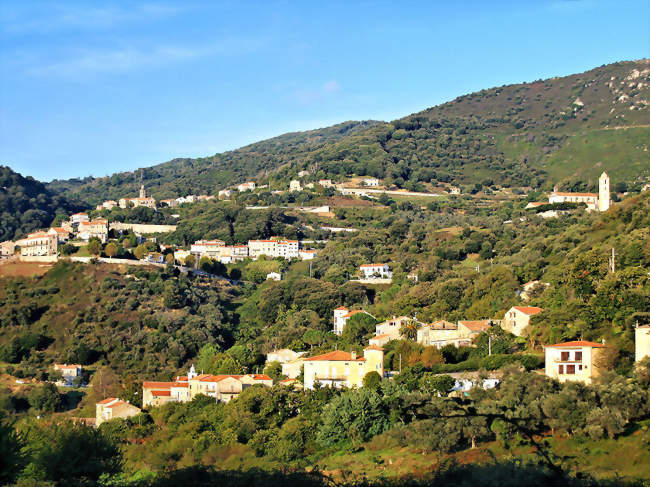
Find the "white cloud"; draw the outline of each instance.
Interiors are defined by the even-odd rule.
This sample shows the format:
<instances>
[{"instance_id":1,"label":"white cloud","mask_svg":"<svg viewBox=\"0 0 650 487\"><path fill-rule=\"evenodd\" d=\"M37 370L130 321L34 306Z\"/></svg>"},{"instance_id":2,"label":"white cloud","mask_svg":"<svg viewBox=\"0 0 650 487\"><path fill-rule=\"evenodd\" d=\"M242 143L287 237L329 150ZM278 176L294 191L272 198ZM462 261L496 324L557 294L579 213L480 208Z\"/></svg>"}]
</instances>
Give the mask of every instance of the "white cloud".
<instances>
[{"instance_id":1,"label":"white cloud","mask_svg":"<svg viewBox=\"0 0 650 487\"><path fill-rule=\"evenodd\" d=\"M131 5L127 8L110 5L93 6L84 2L78 5L32 2L15 4L12 8L5 6L0 22L0 28L6 32L19 34L33 32L45 33L63 30L90 30L103 29L130 22L147 21L168 17L185 10L178 6L166 4L143 3Z\"/></svg>"},{"instance_id":2,"label":"white cloud","mask_svg":"<svg viewBox=\"0 0 650 487\"><path fill-rule=\"evenodd\" d=\"M340 84L335 80L329 80L321 85L319 88L313 89L299 89L292 92L292 97L304 104L309 104L329 96L332 96L341 90Z\"/></svg>"},{"instance_id":3,"label":"white cloud","mask_svg":"<svg viewBox=\"0 0 650 487\"><path fill-rule=\"evenodd\" d=\"M86 75L119 73L146 68L162 66L204 57L218 56L242 55L257 49L264 44L260 41L249 39L226 39L220 42L208 45L190 46L161 46L142 48L128 46L106 49L76 49L68 52L62 60L49 63L35 63L26 70L29 74L39 76L75 77Z\"/></svg>"}]
</instances>

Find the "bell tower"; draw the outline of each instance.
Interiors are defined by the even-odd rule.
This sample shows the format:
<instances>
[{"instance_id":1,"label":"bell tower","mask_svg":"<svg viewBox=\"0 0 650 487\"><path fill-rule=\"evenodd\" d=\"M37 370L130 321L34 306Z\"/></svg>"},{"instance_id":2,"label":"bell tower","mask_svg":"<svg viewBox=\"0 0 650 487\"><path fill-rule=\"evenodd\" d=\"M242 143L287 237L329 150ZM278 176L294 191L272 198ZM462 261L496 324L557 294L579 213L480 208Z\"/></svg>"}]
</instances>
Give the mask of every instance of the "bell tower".
<instances>
[{"instance_id":1,"label":"bell tower","mask_svg":"<svg viewBox=\"0 0 650 487\"><path fill-rule=\"evenodd\" d=\"M599 186L598 209L599 211L603 212L608 210L610 206L610 179L606 172L603 172L599 179Z\"/></svg>"},{"instance_id":2,"label":"bell tower","mask_svg":"<svg viewBox=\"0 0 650 487\"><path fill-rule=\"evenodd\" d=\"M139 193L139 197L142 198L146 198L146 193L144 185L141 185L141 187Z\"/></svg>"}]
</instances>

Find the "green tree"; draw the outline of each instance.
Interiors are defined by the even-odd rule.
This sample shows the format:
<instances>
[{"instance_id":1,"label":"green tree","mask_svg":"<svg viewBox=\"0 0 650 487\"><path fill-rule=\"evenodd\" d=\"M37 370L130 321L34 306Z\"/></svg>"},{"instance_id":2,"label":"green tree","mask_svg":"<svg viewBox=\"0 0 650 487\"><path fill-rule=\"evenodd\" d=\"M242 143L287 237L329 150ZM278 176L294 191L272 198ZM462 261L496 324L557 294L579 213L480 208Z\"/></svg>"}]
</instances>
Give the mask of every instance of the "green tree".
<instances>
[{"instance_id":1,"label":"green tree","mask_svg":"<svg viewBox=\"0 0 650 487\"><path fill-rule=\"evenodd\" d=\"M109 242L106 246L104 250L105 254L110 258L114 257L118 252L118 247L115 243L111 242Z\"/></svg>"},{"instance_id":2,"label":"green tree","mask_svg":"<svg viewBox=\"0 0 650 487\"><path fill-rule=\"evenodd\" d=\"M167 281L164 286L163 293L163 299L164 305L168 308L177 309L183 307L185 303L184 295L179 288L177 281Z\"/></svg>"},{"instance_id":3,"label":"green tree","mask_svg":"<svg viewBox=\"0 0 650 487\"><path fill-rule=\"evenodd\" d=\"M101 476L114 474L120 471L122 459L120 450L116 442L103 434L100 430L79 423L66 422L44 425L34 425L27 432L27 447L31 457L30 462L25 471L28 478L39 480L53 481L56 485L76 487L96 485Z\"/></svg>"},{"instance_id":4,"label":"green tree","mask_svg":"<svg viewBox=\"0 0 650 487\"><path fill-rule=\"evenodd\" d=\"M31 407L41 412L53 412L58 410L62 404L62 398L56 386L51 383L46 383L41 386L36 387L28 393L28 401Z\"/></svg>"},{"instance_id":5,"label":"green tree","mask_svg":"<svg viewBox=\"0 0 650 487\"><path fill-rule=\"evenodd\" d=\"M381 384L382 378L379 373L375 371L371 371L364 376L363 381L363 387L372 389L377 390Z\"/></svg>"},{"instance_id":6,"label":"green tree","mask_svg":"<svg viewBox=\"0 0 650 487\"><path fill-rule=\"evenodd\" d=\"M87 245L87 249L90 254L96 256L100 254L102 250L102 245L99 239L98 239L94 237L90 238Z\"/></svg>"},{"instance_id":7,"label":"green tree","mask_svg":"<svg viewBox=\"0 0 650 487\"><path fill-rule=\"evenodd\" d=\"M271 377L276 383L283 378L282 371L282 364L276 361L277 362L271 362L266 365L264 369L264 373Z\"/></svg>"},{"instance_id":8,"label":"green tree","mask_svg":"<svg viewBox=\"0 0 650 487\"><path fill-rule=\"evenodd\" d=\"M322 426L318 433L318 441L325 446L331 446L348 443L352 445L357 446L387 429L389 425L387 413L378 392L366 388L345 392L328 403L323 410L322 417Z\"/></svg>"},{"instance_id":9,"label":"green tree","mask_svg":"<svg viewBox=\"0 0 650 487\"><path fill-rule=\"evenodd\" d=\"M142 260L147 253L149 252L147 248L144 244L141 244L137 246L133 252L134 256L139 260Z\"/></svg>"},{"instance_id":10,"label":"green tree","mask_svg":"<svg viewBox=\"0 0 650 487\"><path fill-rule=\"evenodd\" d=\"M26 459L23 451L24 443L23 438L3 416L4 414L0 411L0 484L5 485L13 484L19 474L24 466Z\"/></svg>"},{"instance_id":11,"label":"green tree","mask_svg":"<svg viewBox=\"0 0 650 487\"><path fill-rule=\"evenodd\" d=\"M374 333L377 321L374 317L364 312L358 312L348 318L341 336L342 340L351 345L363 343L365 336Z\"/></svg>"}]
</instances>

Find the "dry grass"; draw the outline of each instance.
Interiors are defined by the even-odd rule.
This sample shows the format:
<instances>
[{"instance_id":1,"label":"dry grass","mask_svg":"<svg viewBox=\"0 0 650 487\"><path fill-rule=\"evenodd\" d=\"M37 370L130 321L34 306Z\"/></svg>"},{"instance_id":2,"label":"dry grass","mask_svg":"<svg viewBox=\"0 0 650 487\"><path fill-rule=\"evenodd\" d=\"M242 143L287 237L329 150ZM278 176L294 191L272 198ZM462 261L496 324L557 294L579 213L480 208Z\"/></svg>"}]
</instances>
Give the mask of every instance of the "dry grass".
<instances>
[{"instance_id":1,"label":"dry grass","mask_svg":"<svg viewBox=\"0 0 650 487\"><path fill-rule=\"evenodd\" d=\"M11 277L23 277L40 276L44 274L49 270L50 270L53 264L22 262L12 262L0 265L0 276Z\"/></svg>"}]
</instances>

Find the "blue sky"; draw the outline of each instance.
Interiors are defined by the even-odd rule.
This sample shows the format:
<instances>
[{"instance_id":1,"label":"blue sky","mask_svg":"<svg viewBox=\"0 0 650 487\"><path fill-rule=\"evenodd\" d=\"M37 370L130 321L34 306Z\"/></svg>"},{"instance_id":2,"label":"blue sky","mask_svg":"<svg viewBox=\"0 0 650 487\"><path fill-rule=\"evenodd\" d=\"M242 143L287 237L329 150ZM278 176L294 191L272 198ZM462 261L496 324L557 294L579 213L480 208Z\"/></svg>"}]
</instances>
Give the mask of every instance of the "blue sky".
<instances>
[{"instance_id":1,"label":"blue sky","mask_svg":"<svg viewBox=\"0 0 650 487\"><path fill-rule=\"evenodd\" d=\"M391 120L482 88L579 72L611 62L650 56L650 1L445 1L331 1L111 2L47 2L3 0L0 4L0 163L42 180L101 175L157 164L175 157L210 155L282 133L325 126L347 120L374 119Z\"/></svg>"}]
</instances>

